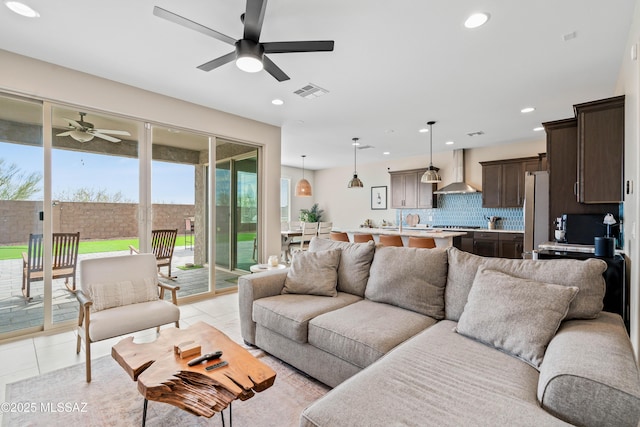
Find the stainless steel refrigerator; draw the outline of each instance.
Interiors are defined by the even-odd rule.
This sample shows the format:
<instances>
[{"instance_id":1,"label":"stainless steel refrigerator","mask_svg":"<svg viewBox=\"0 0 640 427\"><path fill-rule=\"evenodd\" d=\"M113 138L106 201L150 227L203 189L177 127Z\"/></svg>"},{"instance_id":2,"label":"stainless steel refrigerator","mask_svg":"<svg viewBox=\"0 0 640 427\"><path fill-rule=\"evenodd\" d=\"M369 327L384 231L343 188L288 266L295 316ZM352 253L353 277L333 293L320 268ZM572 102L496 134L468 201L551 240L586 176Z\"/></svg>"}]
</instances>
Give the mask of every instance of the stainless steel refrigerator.
<instances>
[{"instance_id":1,"label":"stainless steel refrigerator","mask_svg":"<svg viewBox=\"0 0 640 427\"><path fill-rule=\"evenodd\" d=\"M547 171L540 171L536 172L527 172L525 176L525 196L523 208L524 222L525 231L524 238L524 256L530 258L533 251L538 249L538 245L549 240L549 175Z\"/></svg>"}]
</instances>

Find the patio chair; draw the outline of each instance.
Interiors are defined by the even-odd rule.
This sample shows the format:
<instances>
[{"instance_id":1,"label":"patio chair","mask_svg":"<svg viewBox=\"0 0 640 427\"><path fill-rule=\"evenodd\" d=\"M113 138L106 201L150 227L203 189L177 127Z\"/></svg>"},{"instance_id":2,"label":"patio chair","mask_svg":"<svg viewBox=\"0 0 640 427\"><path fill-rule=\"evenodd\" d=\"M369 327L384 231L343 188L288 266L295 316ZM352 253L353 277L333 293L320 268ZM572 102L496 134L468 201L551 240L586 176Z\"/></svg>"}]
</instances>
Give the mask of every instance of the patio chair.
<instances>
[{"instance_id":1,"label":"patio chair","mask_svg":"<svg viewBox=\"0 0 640 427\"><path fill-rule=\"evenodd\" d=\"M65 284L69 291L76 292L76 271L79 239L81 234L79 233L52 233L52 279L65 278ZM22 252L23 266L22 293L28 302L32 299L30 292L31 283L37 281L43 281L44 275L43 250L43 234L30 234L29 239L28 252ZM69 278L72 278L72 284L69 286Z\"/></svg>"},{"instance_id":2,"label":"patio chair","mask_svg":"<svg viewBox=\"0 0 640 427\"><path fill-rule=\"evenodd\" d=\"M177 229L165 229L163 230L152 230L152 237L151 241L152 251L156 259L157 264L158 274L169 279L175 279L176 277L171 275L171 265L177 234ZM130 254L134 253L139 254L140 250L129 244ZM168 268L168 274L164 274L161 272L160 268L165 266Z\"/></svg>"}]
</instances>

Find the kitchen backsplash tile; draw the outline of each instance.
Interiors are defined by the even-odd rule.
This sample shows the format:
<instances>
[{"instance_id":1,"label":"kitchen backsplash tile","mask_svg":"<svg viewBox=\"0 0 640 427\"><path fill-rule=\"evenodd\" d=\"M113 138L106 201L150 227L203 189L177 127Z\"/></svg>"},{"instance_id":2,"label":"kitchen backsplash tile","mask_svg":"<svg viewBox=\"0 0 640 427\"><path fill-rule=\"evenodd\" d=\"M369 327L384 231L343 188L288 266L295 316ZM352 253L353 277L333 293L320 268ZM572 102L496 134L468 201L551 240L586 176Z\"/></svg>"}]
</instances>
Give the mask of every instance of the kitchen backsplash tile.
<instances>
[{"instance_id":1,"label":"kitchen backsplash tile","mask_svg":"<svg viewBox=\"0 0 640 427\"><path fill-rule=\"evenodd\" d=\"M505 230L524 231L524 225L523 208L482 208L482 193L473 194L446 194L438 195L438 208L432 209L408 209L396 210L395 224L399 224L402 214L403 226L407 225L404 219L409 214L417 214L420 218L420 224L437 225L463 225L487 228L487 222L486 217L495 216L502 218L497 223L496 228Z\"/></svg>"}]
</instances>

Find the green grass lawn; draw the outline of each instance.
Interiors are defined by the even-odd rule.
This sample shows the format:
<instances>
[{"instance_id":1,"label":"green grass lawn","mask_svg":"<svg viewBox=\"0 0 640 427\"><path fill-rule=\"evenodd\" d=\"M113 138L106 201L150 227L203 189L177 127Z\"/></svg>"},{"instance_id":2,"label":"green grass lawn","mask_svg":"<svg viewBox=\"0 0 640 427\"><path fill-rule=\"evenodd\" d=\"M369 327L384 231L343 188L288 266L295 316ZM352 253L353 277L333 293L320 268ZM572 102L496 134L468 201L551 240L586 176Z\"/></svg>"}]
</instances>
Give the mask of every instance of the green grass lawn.
<instances>
[{"instance_id":1,"label":"green grass lawn","mask_svg":"<svg viewBox=\"0 0 640 427\"><path fill-rule=\"evenodd\" d=\"M79 254L120 251L125 251L129 250L129 245L139 248L139 243L138 239L121 239L118 240L81 241L78 250ZM22 257L22 253L28 251L27 244L20 246L0 246L0 260L19 259ZM252 241L255 237L257 233L238 233L238 241ZM175 247L185 246L185 236L177 235ZM191 236L186 236L189 238L188 245L192 244Z\"/></svg>"},{"instance_id":2,"label":"green grass lawn","mask_svg":"<svg viewBox=\"0 0 640 427\"><path fill-rule=\"evenodd\" d=\"M119 251L125 251L129 250L129 244L135 247L139 247L139 243L138 239L122 239L120 240L105 240L80 242L78 250L79 254ZM28 248L26 244L21 246L0 246L0 260L19 259L22 257L22 252L27 252ZM185 235L181 236L177 236L175 247L185 246Z\"/></svg>"}]
</instances>

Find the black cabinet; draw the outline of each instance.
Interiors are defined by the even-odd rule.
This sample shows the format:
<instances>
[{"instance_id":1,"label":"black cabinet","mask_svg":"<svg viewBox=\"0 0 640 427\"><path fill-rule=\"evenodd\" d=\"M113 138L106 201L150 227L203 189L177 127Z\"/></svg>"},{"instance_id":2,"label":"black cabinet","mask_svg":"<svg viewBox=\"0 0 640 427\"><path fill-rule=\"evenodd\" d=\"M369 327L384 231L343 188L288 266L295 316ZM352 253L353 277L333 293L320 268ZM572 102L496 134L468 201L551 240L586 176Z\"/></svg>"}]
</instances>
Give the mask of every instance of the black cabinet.
<instances>
[{"instance_id":1,"label":"black cabinet","mask_svg":"<svg viewBox=\"0 0 640 427\"><path fill-rule=\"evenodd\" d=\"M455 237L452 245L461 250L481 256L521 259L523 250L523 233L493 232L478 231L468 233L464 236Z\"/></svg>"},{"instance_id":2,"label":"black cabinet","mask_svg":"<svg viewBox=\"0 0 640 427\"><path fill-rule=\"evenodd\" d=\"M521 233L499 233L499 255L501 258L522 259L523 245L523 241L524 235Z\"/></svg>"},{"instance_id":3,"label":"black cabinet","mask_svg":"<svg viewBox=\"0 0 640 427\"><path fill-rule=\"evenodd\" d=\"M473 253L477 255L491 257L497 257L500 255L499 242L499 233L493 232L474 232Z\"/></svg>"}]
</instances>

